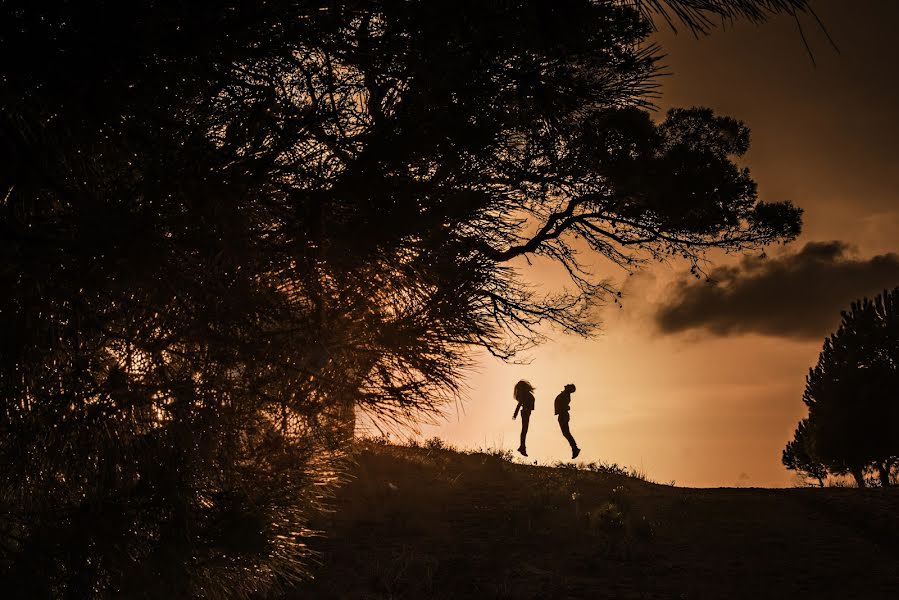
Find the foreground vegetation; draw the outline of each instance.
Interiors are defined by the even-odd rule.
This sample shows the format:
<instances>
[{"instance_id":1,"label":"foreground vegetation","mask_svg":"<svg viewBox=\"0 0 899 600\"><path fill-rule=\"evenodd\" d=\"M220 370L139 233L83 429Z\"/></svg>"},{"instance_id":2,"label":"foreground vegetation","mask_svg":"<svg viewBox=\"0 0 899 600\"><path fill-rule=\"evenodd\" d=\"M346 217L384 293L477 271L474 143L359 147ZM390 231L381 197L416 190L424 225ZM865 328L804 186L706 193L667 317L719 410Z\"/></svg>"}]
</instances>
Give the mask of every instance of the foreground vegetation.
<instances>
[{"instance_id":1,"label":"foreground vegetation","mask_svg":"<svg viewBox=\"0 0 899 600\"><path fill-rule=\"evenodd\" d=\"M891 597L899 577L899 497L895 490L819 489L689 489L656 484L597 464L591 470L514 464L502 452L462 454L435 446L412 448L365 442L357 447L350 479L333 500L333 511L319 524L329 533L314 544L321 562L315 580L286 594L284 598L694 598Z\"/></svg>"}]
</instances>

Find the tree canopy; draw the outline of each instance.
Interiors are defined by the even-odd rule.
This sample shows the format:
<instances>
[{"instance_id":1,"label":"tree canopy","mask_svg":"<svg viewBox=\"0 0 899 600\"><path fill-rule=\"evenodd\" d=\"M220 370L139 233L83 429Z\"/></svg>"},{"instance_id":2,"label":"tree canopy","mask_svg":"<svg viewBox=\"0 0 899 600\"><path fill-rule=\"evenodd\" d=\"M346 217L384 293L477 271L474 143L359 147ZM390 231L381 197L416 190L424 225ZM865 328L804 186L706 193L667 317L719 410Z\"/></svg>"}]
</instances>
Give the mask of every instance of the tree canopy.
<instances>
[{"instance_id":1,"label":"tree canopy","mask_svg":"<svg viewBox=\"0 0 899 600\"><path fill-rule=\"evenodd\" d=\"M619 292L585 268L585 251L631 270L648 260L680 255L698 265L708 249L741 250L792 239L800 232L800 211L787 202L760 202L748 171L736 162L749 148L748 128L702 107L673 110L659 123L647 109L661 51L646 41L659 11L700 31L718 17L762 18L772 12L802 10L803 1L538 2L238 1L227 3L92 2L38 4L7 1L0 30L0 234L3 338L0 344L0 563L4 586L25 596L249 596L304 576L309 514L339 472L339 452L351 433L355 408L404 424L455 399L472 346L508 358L539 341L544 324L587 336L597 325L589 309ZM569 291L546 297L526 285L514 260L548 256L572 275Z\"/></svg>"},{"instance_id":2,"label":"tree canopy","mask_svg":"<svg viewBox=\"0 0 899 600\"><path fill-rule=\"evenodd\" d=\"M881 486L890 487L892 470L899 459L899 431L895 425L899 420L899 288L880 293L872 301L866 298L852 303L850 310L842 313L842 321L837 331L826 340L817 364L808 374L803 400L809 410L808 419L803 421L784 453L784 464L802 468L802 463L822 466L834 474L851 473L860 487L865 487L865 472L874 471ZM802 452L787 454L790 449L802 448ZM798 460L787 462L790 457Z\"/></svg>"}]
</instances>

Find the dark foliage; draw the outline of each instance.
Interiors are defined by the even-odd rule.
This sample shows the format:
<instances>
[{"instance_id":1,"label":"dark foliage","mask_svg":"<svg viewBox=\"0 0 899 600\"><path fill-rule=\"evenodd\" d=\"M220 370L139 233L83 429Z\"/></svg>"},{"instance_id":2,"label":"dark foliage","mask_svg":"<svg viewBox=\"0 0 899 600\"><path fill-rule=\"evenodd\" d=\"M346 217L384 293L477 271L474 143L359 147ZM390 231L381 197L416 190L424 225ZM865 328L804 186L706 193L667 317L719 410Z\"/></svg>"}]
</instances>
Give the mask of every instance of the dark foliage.
<instances>
[{"instance_id":1,"label":"dark foliage","mask_svg":"<svg viewBox=\"0 0 899 600\"><path fill-rule=\"evenodd\" d=\"M820 487L824 487L824 482L828 475L827 467L813 458L808 431L808 419L803 419L798 425L794 434L794 439L787 443L782 455L782 463L790 470L794 470L806 477L815 480Z\"/></svg>"},{"instance_id":2,"label":"dark foliage","mask_svg":"<svg viewBox=\"0 0 899 600\"><path fill-rule=\"evenodd\" d=\"M809 0L635 0L631 1L649 18L660 16L670 27L676 27L678 23L682 23L694 32L708 32L715 24L716 18L722 21L744 18L756 22L761 22L773 12L784 12L792 15L809 10Z\"/></svg>"},{"instance_id":3,"label":"dark foliage","mask_svg":"<svg viewBox=\"0 0 899 600\"><path fill-rule=\"evenodd\" d=\"M878 295L872 300L866 299L852 303L851 310L842 313L842 321L838 330L826 340L817 364L809 373L803 399L809 410L809 418L800 423L795 437L784 452L784 462L789 468L788 457L796 469L807 470L803 464L824 465L832 474L851 473L860 487L865 486L865 472L874 471L880 485L885 487L891 485L891 472L899 459L899 392L899 292L897 288Z\"/></svg>"},{"instance_id":4,"label":"dark foliage","mask_svg":"<svg viewBox=\"0 0 899 600\"><path fill-rule=\"evenodd\" d=\"M575 248L587 247L627 269L650 259L681 255L698 264L706 248L745 249L795 237L800 213L790 205L759 203L750 175L732 161L749 147L745 126L704 109L675 110L658 124L643 110L656 70L657 49L644 44L652 25L642 7L620 2L324 2L323 1L4 3L0 26L0 318L4 324L0 352L0 587L25 597L245 597L286 584L305 574L309 514L336 475L340 446L352 432L356 406L401 423L437 409L456 395L468 348L479 345L505 358L538 341L544 323L586 335L596 327L587 310L618 292L586 272ZM544 255L566 266L575 285L571 293L543 298L525 285L509 260ZM691 15L757 16L753 4L765 11L801 8L802 2L670 3L691 7Z\"/></svg>"}]
</instances>

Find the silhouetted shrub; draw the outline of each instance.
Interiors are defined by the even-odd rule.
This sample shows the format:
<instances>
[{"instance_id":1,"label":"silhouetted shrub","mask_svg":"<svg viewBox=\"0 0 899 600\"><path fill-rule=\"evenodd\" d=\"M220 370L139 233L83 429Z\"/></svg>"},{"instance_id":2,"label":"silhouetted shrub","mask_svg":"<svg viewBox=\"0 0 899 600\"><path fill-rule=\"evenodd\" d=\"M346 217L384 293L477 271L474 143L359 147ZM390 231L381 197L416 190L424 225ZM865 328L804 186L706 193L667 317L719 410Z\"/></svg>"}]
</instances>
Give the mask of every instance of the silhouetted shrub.
<instances>
[{"instance_id":1,"label":"silhouetted shrub","mask_svg":"<svg viewBox=\"0 0 899 600\"><path fill-rule=\"evenodd\" d=\"M441 438L437 436L433 436L425 441L425 447L430 450L442 450L446 448L445 442Z\"/></svg>"}]
</instances>

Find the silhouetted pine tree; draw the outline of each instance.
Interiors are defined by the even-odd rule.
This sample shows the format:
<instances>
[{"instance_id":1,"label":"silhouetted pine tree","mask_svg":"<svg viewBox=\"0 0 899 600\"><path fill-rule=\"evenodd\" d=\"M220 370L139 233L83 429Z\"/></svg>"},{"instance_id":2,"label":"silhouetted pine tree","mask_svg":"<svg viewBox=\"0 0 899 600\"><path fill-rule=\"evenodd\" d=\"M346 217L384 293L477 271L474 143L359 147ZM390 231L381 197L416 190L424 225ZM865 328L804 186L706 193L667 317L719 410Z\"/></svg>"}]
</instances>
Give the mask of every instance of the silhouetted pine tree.
<instances>
[{"instance_id":1,"label":"silhouetted pine tree","mask_svg":"<svg viewBox=\"0 0 899 600\"><path fill-rule=\"evenodd\" d=\"M788 203L759 203L750 174L732 162L748 149L748 131L741 123L703 109L676 110L656 124L645 110L659 51L646 43L656 2L255 1L168 3L137 1L61 3L4 2L0 30L0 307L0 589L22 597L246 597L288 584L306 573L309 515L339 472L339 450L351 432L356 407L404 424L454 399L470 347L481 346L504 358L539 341L542 324L588 335L595 327L588 309L618 292L586 271L572 240L627 269L672 255L698 262L708 248L740 250L796 237L801 214ZM761 18L768 10L794 11L805 2L700 2L670 1L677 17L700 28L709 16ZM562 263L575 283L572 292L545 298L523 283L510 260L536 254Z\"/></svg>"},{"instance_id":2,"label":"silhouetted pine tree","mask_svg":"<svg viewBox=\"0 0 899 600\"><path fill-rule=\"evenodd\" d=\"M795 443L800 442L814 462L823 463L831 473L851 473L860 487L864 487L866 470L873 470L884 487L889 486L891 471L899 458L899 373L899 288L877 295L872 301L866 298L852 303L850 310L842 313L842 322L837 331L826 340L817 364L809 373L803 400L810 410L803 436L798 428Z\"/></svg>"}]
</instances>

